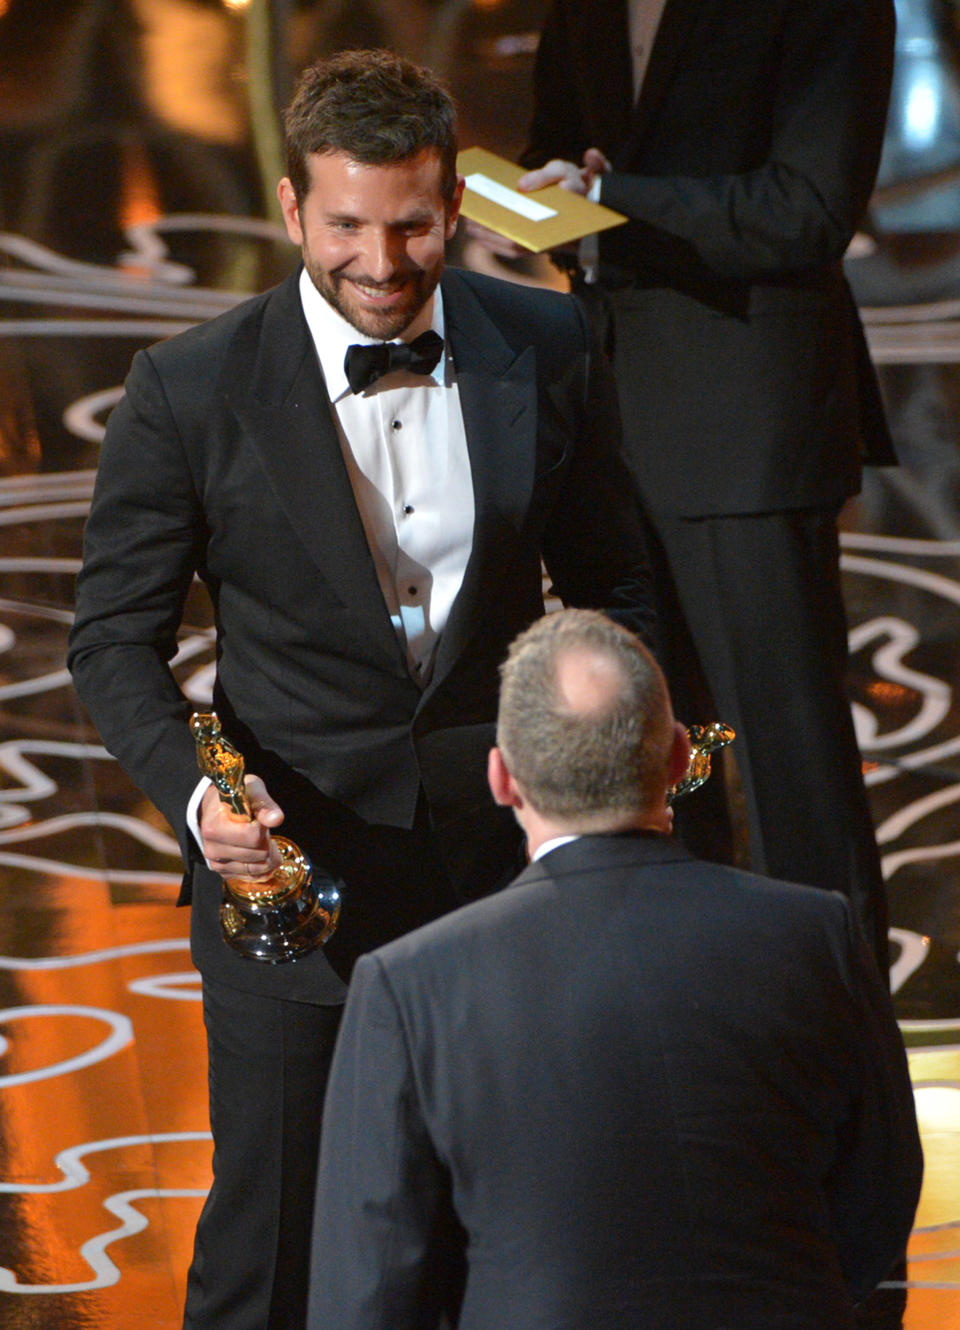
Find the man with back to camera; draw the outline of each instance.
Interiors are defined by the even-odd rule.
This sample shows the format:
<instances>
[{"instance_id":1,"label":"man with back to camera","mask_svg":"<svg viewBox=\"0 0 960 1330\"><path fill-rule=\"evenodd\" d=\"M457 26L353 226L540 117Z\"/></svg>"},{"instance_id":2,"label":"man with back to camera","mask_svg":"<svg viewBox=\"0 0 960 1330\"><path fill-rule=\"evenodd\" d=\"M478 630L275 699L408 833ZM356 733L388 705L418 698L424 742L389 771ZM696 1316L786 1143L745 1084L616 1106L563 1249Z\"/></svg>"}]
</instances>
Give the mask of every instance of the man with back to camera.
<instances>
[{"instance_id":1,"label":"man with back to camera","mask_svg":"<svg viewBox=\"0 0 960 1330\"><path fill-rule=\"evenodd\" d=\"M883 970L888 953L885 891L846 688L847 630L840 580L836 511L859 488L862 462L896 462L863 332L841 261L867 207L879 162L893 65L894 0L583 0L552 0L536 59L525 190L558 181L627 216L627 223L602 232L574 268L574 287L590 305L615 369L623 417L625 457L656 534L651 550L663 634L660 655L680 715L720 717L732 726L753 870L848 893ZM678 829L697 854L731 860L733 851L718 779L678 811Z\"/></svg>"},{"instance_id":2,"label":"man with back to camera","mask_svg":"<svg viewBox=\"0 0 960 1330\"><path fill-rule=\"evenodd\" d=\"M306 70L286 117L289 173L278 188L289 237L302 250L303 268L278 288L134 358L123 401L110 417L87 532L69 660L78 689L107 745L177 831L187 866L183 899L192 899L192 953L202 974L210 1065L215 1180L199 1224L184 1317L189 1330L299 1330L303 1325L321 1099L349 971L355 955L513 877L521 840L511 817L490 807L484 769L494 730L498 664L514 634L543 613L541 555L562 600L606 608L642 631L650 624L640 520L618 457L618 422L610 377L576 300L442 269L460 205L455 114L449 96L427 72L385 52L348 52ZM266 877L276 857L268 832L280 824L316 866L343 881L341 925L326 951L277 967L241 957L223 942L217 918L222 876ZM225 735L245 757L253 823L231 821L213 788L199 785L188 705L169 670L187 587L197 573L211 590L217 625L216 707Z\"/></svg>"},{"instance_id":3,"label":"man with back to camera","mask_svg":"<svg viewBox=\"0 0 960 1330\"><path fill-rule=\"evenodd\" d=\"M888 994L845 897L698 861L670 836L666 791L686 770L688 747L656 664L635 638L603 615L572 609L542 618L515 641L503 670L496 746L489 756L489 783L497 803L514 811L534 860L513 885L361 958L354 976L328 1087L318 1189L308 1330L431 1330L438 1291L462 1282L461 1330L853 1330L855 1301L877 1285L906 1244L919 1194L922 1162L906 1058Z\"/></svg>"}]
</instances>

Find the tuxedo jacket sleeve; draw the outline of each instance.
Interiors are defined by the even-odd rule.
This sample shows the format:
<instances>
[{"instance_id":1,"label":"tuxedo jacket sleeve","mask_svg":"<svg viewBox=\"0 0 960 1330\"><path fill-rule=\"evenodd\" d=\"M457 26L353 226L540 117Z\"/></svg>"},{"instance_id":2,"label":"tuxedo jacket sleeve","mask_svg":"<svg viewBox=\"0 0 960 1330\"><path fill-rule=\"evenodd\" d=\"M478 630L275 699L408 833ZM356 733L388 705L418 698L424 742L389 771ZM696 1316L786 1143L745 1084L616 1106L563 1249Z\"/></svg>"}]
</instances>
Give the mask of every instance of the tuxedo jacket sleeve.
<instances>
[{"instance_id":1,"label":"tuxedo jacket sleeve","mask_svg":"<svg viewBox=\"0 0 960 1330\"><path fill-rule=\"evenodd\" d=\"M204 566L206 532L200 496L201 480L188 463L173 412L150 353L139 353L126 380L124 397L111 415L97 478L94 504L85 532L85 567L78 582L78 606L68 658L78 691L107 746L166 817L178 838L186 861L199 855L186 826L186 805L200 777L194 743L187 723L191 710L168 665L175 656L186 596L195 573Z\"/></svg>"},{"instance_id":2,"label":"tuxedo jacket sleeve","mask_svg":"<svg viewBox=\"0 0 960 1330\"><path fill-rule=\"evenodd\" d=\"M866 209L879 163L893 63L894 11L892 0L764 0L667 0L638 103L633 107L624 4L605 5L603 14L585 0L558 0L546 21L536 64L536 111L525 161L535 165L555 156L579 158L587 147L600 147L613 162L613 172L602 177L601 201L632 219L601 237L601 256L649 279L687 269L690 277L749 281L810 272L841 259Z\"/></svg>"}]
</instances>

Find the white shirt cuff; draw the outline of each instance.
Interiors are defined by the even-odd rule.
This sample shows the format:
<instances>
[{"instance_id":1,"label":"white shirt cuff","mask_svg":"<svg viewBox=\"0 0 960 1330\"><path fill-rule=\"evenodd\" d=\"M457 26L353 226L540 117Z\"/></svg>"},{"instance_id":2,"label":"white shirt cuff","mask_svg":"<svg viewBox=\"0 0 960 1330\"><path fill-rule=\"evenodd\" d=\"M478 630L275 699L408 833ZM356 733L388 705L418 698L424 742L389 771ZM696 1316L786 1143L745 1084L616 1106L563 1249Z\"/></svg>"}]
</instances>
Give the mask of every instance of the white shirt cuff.
<instances>
[{"instance_id":1,"label":"white shirt cuff","mask_svg":"<svg viewBox=\"0 0 960 1330\"><path fill-rule=\"evenodd\" d=\"M597 270L599 263L599 238L597 233L592 233L581 240L578 253L578 262L583 272L584 280L589 284L596 282ZM601 186L601 179L599 175L594 178L589 188L586 196L589 201L597 203L599 199Z\"/></svg>"},{"instance_id":2,"label":"white shirt cuff","mask_svg":"<svg viewBox=\"0 0 960 1330\"><path fill-rule=\"evenodd\" d=\"M200 803L206 790L212 783L208 777L204 776L200 780L192 794L186 810L186 823L198 846L203 854L203 844L199 822ZM213 867L204 855L204 860L208 867Z\"/></svg>"}]
</instances>

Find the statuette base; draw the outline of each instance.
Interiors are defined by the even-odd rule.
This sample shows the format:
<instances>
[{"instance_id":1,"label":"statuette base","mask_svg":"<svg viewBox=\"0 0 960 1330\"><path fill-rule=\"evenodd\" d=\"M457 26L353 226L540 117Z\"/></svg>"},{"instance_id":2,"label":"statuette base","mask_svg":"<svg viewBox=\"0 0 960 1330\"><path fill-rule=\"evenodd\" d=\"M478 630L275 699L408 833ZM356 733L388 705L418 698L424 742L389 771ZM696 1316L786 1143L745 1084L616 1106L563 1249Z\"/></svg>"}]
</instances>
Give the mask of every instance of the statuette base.
<instances>
[{"instance_id":1,"label":"statuette base","mask_svg":"<svg viewBox=\"0 0 960 1330\"><path fill-rule=\"evenodd\" d=\"M282 837L273 837L283 861L270 878L260 881L235 878L225 882L220 917L224 939L235 950L248 959L277 963L295 960L323 944L334 931L339 915L341 899L337 883L327 875L314 875L306 858L295 844Z\"/></svg>"}]
</instances>

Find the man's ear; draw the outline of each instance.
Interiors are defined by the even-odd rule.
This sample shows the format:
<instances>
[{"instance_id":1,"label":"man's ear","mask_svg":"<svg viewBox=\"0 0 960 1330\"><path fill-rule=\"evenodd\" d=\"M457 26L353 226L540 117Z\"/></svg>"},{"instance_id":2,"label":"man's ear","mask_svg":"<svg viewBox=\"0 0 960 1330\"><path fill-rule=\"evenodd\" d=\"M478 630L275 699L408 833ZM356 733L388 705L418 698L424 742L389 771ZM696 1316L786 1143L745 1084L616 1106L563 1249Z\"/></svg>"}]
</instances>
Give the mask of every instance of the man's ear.
<instances>
[{"instance_id":1,"label":"man's ear","mask_svg":"<svg viewBox=\"0 0 960 1330\"><path fill-rule=\"evenodd\" d=\"M507 767L501 750L496 746L489 751L487 772L489 788L495 801L499 806L518 808L522 806L523 801L515 781Z\"/></svg>"},{"instance_id":2,"label":"man's ear","mask_svg":"<svg viewBox=\"0 0 960 1330\"><path fill-rule=\"evenodd\" d=\"M453 197L446 207L445 239L450 240L456 232L465 184L465 177L458 175Z\"/></svg>"},{"instance_id":3,"label":"man's ear","mask_svg":"<svg viewBox=\"0 0 960 1330\"><path fill-rule=\"evenodd\" d=\"M300 246L303 242L303 233L300 221L300 214L299 205L294 187L289 178L285 177L278 183L277 194L289 239L296 245Z\"/></svg>"},{"instance_id":4,"label":"man's ear","mask_svg":"<svg viewBox=\"0 0 960 1330\"><path fill-rule=\"evenodd\" d=\"M674 721L674 732L668 769L668 786L673 786L679 783L686 774L688 769L691 748L687 730L680 722Z\"/></svg>"}]
</instances>

